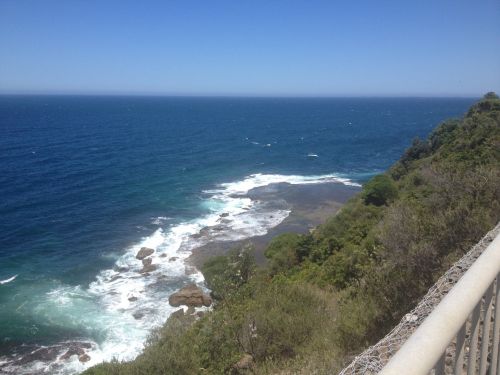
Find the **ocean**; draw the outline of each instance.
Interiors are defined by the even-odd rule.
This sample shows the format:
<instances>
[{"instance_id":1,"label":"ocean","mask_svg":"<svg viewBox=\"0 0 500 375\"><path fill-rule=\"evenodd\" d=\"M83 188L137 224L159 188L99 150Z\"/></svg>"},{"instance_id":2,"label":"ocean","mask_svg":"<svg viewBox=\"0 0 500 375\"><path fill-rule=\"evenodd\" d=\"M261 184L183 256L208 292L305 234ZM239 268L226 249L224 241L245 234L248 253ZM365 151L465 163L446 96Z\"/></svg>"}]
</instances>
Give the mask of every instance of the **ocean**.
<instances>
[{"instance_id":1,"label":"ocean","mask_svg":"<svg viewBox=\"0 0 500 375\"><path fill-rule=\"evenodd\" d=\"M0 373L29 374L33 373L74 374L104 360L133 358L139 354L150 331L161 325L175 309L168 304L168 296L188 282L203 283L203 276L185 261L193 250L213 241L233 241L263 235L283 221L291 212L287 207L251 197L251 190L279 183L310 185L332 183L357 186L394 163L415 136L424 137L444 119L461 116L475 100L471 98L212 98L52 96L0 96ZM153 261L159 268L147 275L139 274L142 264L134 257L142 246L154 248ZM82 364L75 355L62 358L69 348L76 352L86 351L91 360Z\"/></svg>"}]
</instances>

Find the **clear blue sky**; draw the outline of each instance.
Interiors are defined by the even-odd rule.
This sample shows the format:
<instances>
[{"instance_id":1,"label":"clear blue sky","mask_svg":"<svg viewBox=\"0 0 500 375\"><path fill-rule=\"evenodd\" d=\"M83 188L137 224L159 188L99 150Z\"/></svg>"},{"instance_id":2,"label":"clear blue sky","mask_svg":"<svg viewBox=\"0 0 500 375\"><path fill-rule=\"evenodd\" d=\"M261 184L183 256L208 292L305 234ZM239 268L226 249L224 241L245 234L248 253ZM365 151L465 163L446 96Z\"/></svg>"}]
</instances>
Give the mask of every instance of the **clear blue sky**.
<instances>
[{"instance_id":1,"label":"clear blue sky","mask_svg":"<svg viewBox=\"0 0 500 375\"><path fill-rule=\"evenodd\" d=\"M114 94L342 96L391 96L395 95L452 96L478 96L489 90L500 91L500 0L367 0L321 1L227 0L178 1L44 0L0 0L0 93L91 93Z\"/></svg>"}]
</instances>

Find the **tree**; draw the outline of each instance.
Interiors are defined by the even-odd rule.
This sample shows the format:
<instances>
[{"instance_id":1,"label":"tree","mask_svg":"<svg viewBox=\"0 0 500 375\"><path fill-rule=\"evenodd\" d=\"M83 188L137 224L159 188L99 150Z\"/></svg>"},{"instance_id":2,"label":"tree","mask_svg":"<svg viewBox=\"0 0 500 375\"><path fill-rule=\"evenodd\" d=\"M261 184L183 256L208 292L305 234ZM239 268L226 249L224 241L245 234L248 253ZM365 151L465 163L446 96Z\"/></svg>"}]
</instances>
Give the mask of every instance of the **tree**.
<instances>
[{"instance_id":1,"label":"tree","mask_svg":"<svg viewBox=\"0 0 500 375\"><path fill-rule=\"evenodd\" d=\"M218 300L222 300L237 291L243 285L248 283L255 272L256 266L252 246L246 245L241 248L232 250L226 255L213 257L206 261L202 267L202 271L205 277L206 282L211 291L212 296Z\"/></svg>"},{"instance_id":2,"label":"tree","mask_svg":"<svg viewBox=\"0 0 500 375\"><path fill-rule=\"evenodd\" d=\"M489 92L484 95L484 99L499 99L499 96L494 92Z\"/></svg>"},{"instance_id":3,"label":"tree","mask_svg":"<svg viewBox=\"0 0 500 375\"><path fill-rule=\"evenodd\" d=\"M386 175L377 175L371 180L366 184L363 193L363 199L366 205L371 204L377 206L381 206L386 204L391 201L397 197L397 189L393 181Z\"/></svg>"},{"instance_id":4,"label":"tree","mask_svg":"<svg viewBox=\"0 0 500 375\"><path fill-rule=\"evenodd\" d=\"M413 139L412 144L405 152L401 160L403 165L407 166L409 162L427 156L430 152L430 147L428 141L423 141L417 137Z\"/></svg>"}]
</instances>

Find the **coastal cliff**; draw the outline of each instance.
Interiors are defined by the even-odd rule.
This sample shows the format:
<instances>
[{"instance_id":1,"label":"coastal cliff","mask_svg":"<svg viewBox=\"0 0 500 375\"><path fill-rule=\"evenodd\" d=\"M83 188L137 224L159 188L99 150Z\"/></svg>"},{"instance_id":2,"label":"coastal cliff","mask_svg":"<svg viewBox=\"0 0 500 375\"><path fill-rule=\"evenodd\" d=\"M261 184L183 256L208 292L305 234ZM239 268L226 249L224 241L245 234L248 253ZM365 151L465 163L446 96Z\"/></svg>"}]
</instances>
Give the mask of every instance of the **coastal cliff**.
<instances>
[{"instance_id":1,"label":"coastal cliff","mask_svg":"<svg viewBox=\"0 0 500 375\"><path fill-rule=\"evenodd\" d=\"M209 259L202 268L215 305L208 313L195 315L181 312L170 318L162 328L152 334L143 353L135 361L124 363L106 363L87 370L84 374L236 374L253 373L312 374L335 373L354 355L387 333L402 316L409 311L443 272L500 220L500 100L495 94L489 93L473 106L462 119L448 120L437 127L426 140L415 139L399 160L385 173L370 180L359 194L348 202L339 212L309 234L282 234L274 238L266 249L267 267L256 267L251 248L246 247Z\"/></svg>"}]
</instances>

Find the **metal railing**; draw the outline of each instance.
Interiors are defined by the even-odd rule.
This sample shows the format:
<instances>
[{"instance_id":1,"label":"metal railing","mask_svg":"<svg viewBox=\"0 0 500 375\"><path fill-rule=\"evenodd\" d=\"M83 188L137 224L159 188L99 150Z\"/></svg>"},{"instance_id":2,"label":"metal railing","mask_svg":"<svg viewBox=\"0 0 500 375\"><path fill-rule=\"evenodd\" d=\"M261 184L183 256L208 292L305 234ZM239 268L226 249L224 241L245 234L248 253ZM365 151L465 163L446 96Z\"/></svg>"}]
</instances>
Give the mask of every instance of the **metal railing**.
<instances>
[{"instance_id":1,"label":"metal railing","mask_svg":"<svg viewBox=\"0 0 500 375\"><path fill-rule=\"evenodd\" d=\"M496 237L421 324L381 370L378 375L443 375L447 374L462 375L500 375L500 234Z\"/></svg>"}]
</instances>

